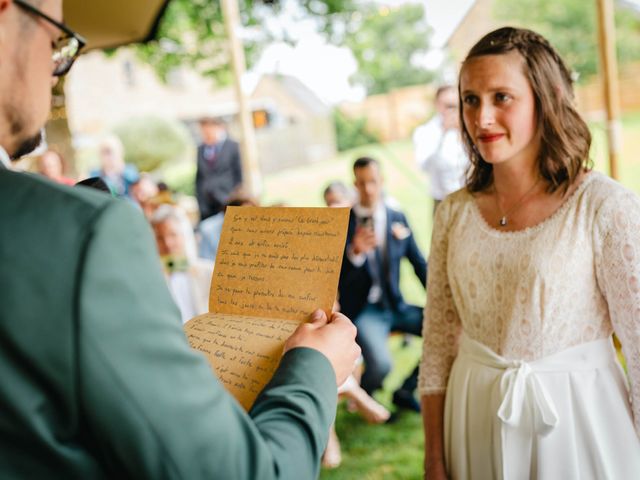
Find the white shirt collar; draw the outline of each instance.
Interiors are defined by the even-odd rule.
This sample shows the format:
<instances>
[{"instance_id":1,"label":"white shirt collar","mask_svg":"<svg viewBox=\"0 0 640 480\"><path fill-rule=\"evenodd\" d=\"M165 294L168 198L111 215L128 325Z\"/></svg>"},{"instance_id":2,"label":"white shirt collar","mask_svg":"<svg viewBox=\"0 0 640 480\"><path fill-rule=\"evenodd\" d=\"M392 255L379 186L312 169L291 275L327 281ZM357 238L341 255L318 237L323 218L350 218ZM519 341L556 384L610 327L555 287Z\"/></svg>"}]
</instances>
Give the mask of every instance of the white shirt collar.
<instances>
[{"instance_id":1,"label":"white shirt collar","mask_svg":"<svg viewBox=\"0 0 640 480\"><path fill-rule=\"evenodd\" d=\"M0 164L1 164L8 169L10 168L10 159L8 154L5 149L1 146L0 147Z\"/></svg>"},{"instance_id":2,"label":"white shirt collar","mask_svg":"<svg viewBox=\"0 0 640 480\"><path fill-rule=\"evenodd\" d=\"M365 207L358 203L354 205L353 209L357 217L372 216L378 216L383 215L387 212L383 200L379 200L373 209L370 207Z\"/></svg>"}]
</instances>

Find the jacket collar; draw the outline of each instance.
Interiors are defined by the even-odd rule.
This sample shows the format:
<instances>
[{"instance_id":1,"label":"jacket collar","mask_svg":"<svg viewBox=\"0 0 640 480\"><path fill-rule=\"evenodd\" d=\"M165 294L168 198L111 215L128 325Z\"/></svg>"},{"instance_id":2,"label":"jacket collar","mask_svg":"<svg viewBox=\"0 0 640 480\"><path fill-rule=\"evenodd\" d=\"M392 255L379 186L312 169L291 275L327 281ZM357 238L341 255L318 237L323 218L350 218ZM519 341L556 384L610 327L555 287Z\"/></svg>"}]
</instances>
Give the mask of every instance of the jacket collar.
<instances>
[{"instance_id":1,"label":"jacket collar","mask_svg":"<svg viewBox=\"0 0 640 480\"><path fill-rule=\"evenodd\" d=\"M0 147L0 169L4 168L9 169L10 163L10 159L8 154L1 145Z\"/></svg>"}]
</instances>

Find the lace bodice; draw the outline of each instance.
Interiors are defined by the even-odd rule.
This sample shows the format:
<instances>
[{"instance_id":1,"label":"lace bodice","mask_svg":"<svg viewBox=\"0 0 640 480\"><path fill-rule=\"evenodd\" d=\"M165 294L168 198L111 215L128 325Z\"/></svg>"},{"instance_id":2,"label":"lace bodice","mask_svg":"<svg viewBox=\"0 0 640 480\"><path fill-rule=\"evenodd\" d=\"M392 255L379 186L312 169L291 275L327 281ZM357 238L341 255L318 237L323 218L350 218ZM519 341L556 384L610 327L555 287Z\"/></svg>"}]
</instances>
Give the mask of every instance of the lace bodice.
<instances>
[{"instance_id":1,"label":"lace bodice","mask_svg":"<svg viewBox=\"0 0 640 480\"><path fill-rule=\"evenodd\" d=\"M531 361L579 344L606 337L615 331L622 343L630 380L636 429L640 433L640 200L636 195L602 174L592 171L558 210L553 215L534 227L514 232L501 232L489 226L482 217L473 197L465 189L452 194L438 208L433 232L427 290L428 298L423 331L424 345L419 387L421 394L444 393L450 369L456 354L458 337L462 331L506 358Z\"/></svg>"}]
</instances>

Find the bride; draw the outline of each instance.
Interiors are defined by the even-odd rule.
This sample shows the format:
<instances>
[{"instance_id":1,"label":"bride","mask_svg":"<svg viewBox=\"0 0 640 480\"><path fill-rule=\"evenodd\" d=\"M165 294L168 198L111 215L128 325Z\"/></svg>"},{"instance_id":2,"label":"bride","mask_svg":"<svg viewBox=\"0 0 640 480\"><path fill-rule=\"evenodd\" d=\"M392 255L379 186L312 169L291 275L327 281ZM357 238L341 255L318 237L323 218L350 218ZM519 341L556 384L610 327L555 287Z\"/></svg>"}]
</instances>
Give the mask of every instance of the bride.
<instances>
[{"instance_id":1,"label":"bride","mask_svg":"<svg viewBox=\"0 0 640 480\"><path fill-rule=\"evenodd\" d=\"M471 160L466 188L449 196L438 208L432 241L420 382L425 433L425 478L484 479L606 479L640 478L640 201L637 196L603 175L589 170L590 132L574 107L571 74L560 57L544 38L529 30L505 27L488 34L472 48L462 66L459 83L462 135ZM628 367L630 392L610 341L614 331L621 340Z\"/></svg>"}]
</instances>

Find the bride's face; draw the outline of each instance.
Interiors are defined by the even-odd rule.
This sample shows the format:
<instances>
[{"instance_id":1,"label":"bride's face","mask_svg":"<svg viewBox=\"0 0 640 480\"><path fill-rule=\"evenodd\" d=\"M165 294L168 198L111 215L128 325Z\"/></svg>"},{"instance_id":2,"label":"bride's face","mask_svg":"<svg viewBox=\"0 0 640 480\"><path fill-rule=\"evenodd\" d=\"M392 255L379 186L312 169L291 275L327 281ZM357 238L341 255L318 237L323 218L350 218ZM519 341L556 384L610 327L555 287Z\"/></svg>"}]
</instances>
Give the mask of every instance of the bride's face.
<instances>
[{"instance_id":1,"label":"bride's face","mask_svg":"<svg viewBox=\"0 0 640 480\"><path fill-rule=\"evenodd\" d=\"M478 56L465 62L460 78L460 88L462 103L464 125L473 143L484 160L495 167L501 164L520 164L524 167L529 167L537 161L541 144L536 115L534 92L524 72L524 60L518 52L510 52L506 54Z\"/></svg>"}]
</instances>

